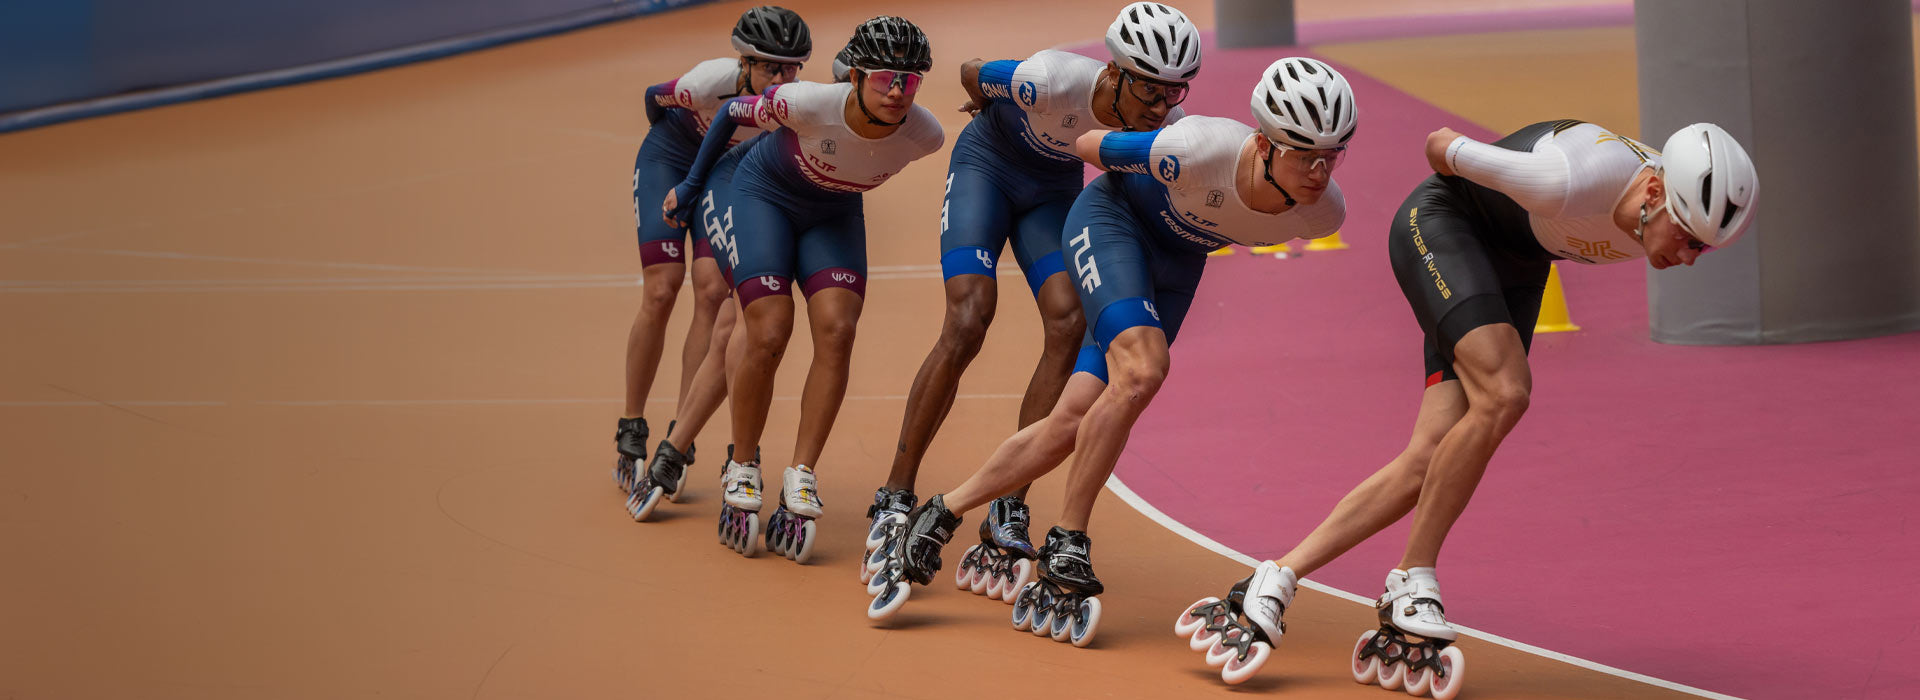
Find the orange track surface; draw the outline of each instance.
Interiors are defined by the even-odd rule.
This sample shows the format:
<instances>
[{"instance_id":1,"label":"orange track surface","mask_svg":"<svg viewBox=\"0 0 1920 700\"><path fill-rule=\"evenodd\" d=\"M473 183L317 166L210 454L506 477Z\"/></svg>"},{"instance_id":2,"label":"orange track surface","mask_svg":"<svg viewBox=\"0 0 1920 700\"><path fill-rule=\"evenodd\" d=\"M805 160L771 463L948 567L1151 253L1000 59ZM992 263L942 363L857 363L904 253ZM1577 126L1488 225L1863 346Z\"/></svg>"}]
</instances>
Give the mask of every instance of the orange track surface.
<instances>
[{"instance_id":1,"label":"orange track surface","mask_svg":"<svg viewBox=\"0 0 1920 700\"><path fill-rule=\"evenodd\" d=\"M1371 609L1303 591L1281 650L1252 683L1230 690L1169 629L1181 607L1244 576L1242 567L1171 534L1109 496L1098 513L1097 559L1110 591L1098 642L1084 651L1011 631L1007 607L935 582L888 625L869 624L855 573L866 503L884 475L911 375L938 332L937 216L945 154L918 163L867 199L873 281L848 400L820 470L828 512L813 565L740 557L713 541L724 416L708 431L687 502L633 525L608 477L623 341L639 295L628 198L628 168L643 130L639 91L727 49L721 36L742 4L723 3L373 74L61 125L0 138L0 312L0 451L8 467L0 498L0 691L10 697L275 698L412 697L1093 697L1217 696L1251 691L1297 697L1395 697L1350 681L1345 660ZM1014 284L921 478L923 494L953 486L1008 433L1040 339L1031 302ZM939 76L965 58L1014 56L1099 36L1117 2L1020 3L1021 22L973 5L914 5L908 13L934 36ZM1655 697L1668 692L1468 639L1468 698ZM785 460L809 347L800 333L779 381L768 437L768 462ZM823 45L882 7L850 1L798 3ZM933 80L922 97L955 136L964 122L954 80ZM1036 522L1050 521L1060 501L1058 478L1035 488ZM677 385L678 314L657 388ZM1192 2L1196 21L1211 26L1210 7ZM656 436L672 407L655 402ZM1303 2L1308 19L1332 7Z\"/></svg>"}]
</instances>

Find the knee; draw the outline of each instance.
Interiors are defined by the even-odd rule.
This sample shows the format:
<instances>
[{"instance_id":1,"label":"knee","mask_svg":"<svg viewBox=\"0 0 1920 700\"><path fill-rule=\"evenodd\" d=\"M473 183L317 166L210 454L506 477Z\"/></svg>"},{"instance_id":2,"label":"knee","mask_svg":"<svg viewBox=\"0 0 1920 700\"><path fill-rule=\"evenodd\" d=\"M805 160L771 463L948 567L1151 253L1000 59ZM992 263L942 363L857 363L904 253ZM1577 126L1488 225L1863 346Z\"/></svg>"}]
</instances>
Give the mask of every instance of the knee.
<instances>
[{"instance_id":1,"label":"knee","mask_svg":"<svg viewBox=\"0 0 1920 700\"><path fill-rule=\"evenodd\" d=\"M815 345L818 351L843 356L849 353L854 343L857 330L857 316L848 316L823 319L815 323Z\"/></svg>"},{"instance_id":2,"label":"knee","mask_svg":"<svg viewBox=\"0 0 1920 700\"><path fill-rule=\"evenodd\" d=\"M717 308L727 300L730 291L723 280L717 274L709 279L696 279L695 289L698 303L709 308Z\"/></svg>"},{"instance_id":3,"label":"knee","mask_svg":"<svg viewBox=\"0 0 1920 700\"><path fill-rule=\"evenodd\" d=\"M1142 409L1155 396L1165 380L1168 368L1165 362L1148 361L1126 362L1114 367L1110 372L1111 377L1108 390L1114 392L1116 396Z\"/></svg>"},{"instance_id":4,"label":"knee","mask_svg":"<svg viewBox=\"0 0 1920 700\"><path fill-rule=\"evenodd\" d=\"M766 313L749 314L746 320L744 337L747 347L763 353L778 355L783 353L790 337L792 317L791 312L770 311Z\"/></svg>"},{"instance_id":5,"label":"knee","mask_svg":"<svg viewBox=\"0 0 1920 700\"><path fill-rule=\"evenodd\" d=\"M660 275L661 279L649 279L644 286L643 297L643 302L649 313L656 314L664 313L674 305L680 288L680 280L678 276Z\"/></svg>"},{"instance_id":6,"label":"knee","mask_svg":"<svg viewBox=\"0 0 1920 700\"><path fill-rule=\"evenodd\" d=\"M950 349L964 356L971 356L979 351L996 309L989 303L976 297L966 297L949 304L943 325L942 340Z\"/></svg>"},{"instance_id":7,"label":"knee","mask_svg":"<svg viewBox=\"0 0 1920 700\"><path fill-rule=\"evenodd\" d=\"M1086 326L1083 313L1077 304L1070 309L1064 312L1049 315L1043 318L1043 328L1045 336L1045 348L1051 350L1063 350L1067 352L1076 352L1084 338Z\"/></svg>"},{"instance_id":8,"label":"knee","mask_svg":"<svg viewBox=\"0 0 1920 700\"><path fill-rule=\"evenodd\" d=\"M1480 398L1473 408L1491 415L1495 422L1503 428L1510 428L1518 422L1530 405L1530 389L1524 382L1509 380L1501 380L1494 383Z\"/></svg>"}]
</instances>

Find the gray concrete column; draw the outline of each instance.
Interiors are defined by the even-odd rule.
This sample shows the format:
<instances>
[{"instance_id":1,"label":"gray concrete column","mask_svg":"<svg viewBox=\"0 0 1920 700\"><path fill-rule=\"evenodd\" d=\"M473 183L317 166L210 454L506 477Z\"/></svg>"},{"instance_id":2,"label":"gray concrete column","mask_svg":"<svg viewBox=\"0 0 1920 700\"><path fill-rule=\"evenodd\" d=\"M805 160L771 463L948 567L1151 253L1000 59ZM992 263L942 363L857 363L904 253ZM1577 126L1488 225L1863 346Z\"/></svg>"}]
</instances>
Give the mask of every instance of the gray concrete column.
<instances>
[{"instance_id":1,"label":"gray concrete column","mask_svg":"<svg viewBox=\"0 0 1920 700\"><path fill-rule=\"evenodd\" d=\"M1222 48L1242 48L1296 45L1294 0L1214 0L1216 23L1216 44Z\"/></svg>"},{"instance_id":2,"label":"gray concrete column","mask_svg":"<svg viewBox=\"0 0 1920 700\"><path fill-rule=\"evenodd\" d=\"M1909 0L1849 0L1840 3L1797 0L1635 0L1635 16L1642 141L1657 147L1676 129L1701 120L1719 124L1741 141L1755 162L1761 183L1756 223L1743 240L1706 255L1693 267L1649 272L1650 321L1655 341L1685 344L1783 343L1866 337L1920 329L1920 169L1916 168L1915 80L1912 49L1912 7Z\"/></svg>"}]
</instances>

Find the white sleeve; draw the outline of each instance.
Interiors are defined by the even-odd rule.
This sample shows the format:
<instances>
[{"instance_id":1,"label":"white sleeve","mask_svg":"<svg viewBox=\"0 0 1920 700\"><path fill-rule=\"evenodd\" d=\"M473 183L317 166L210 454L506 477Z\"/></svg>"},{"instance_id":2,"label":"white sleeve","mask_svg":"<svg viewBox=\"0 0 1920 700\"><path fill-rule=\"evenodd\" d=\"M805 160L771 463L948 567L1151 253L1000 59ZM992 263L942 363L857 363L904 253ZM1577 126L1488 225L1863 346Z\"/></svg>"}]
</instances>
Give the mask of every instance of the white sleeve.
<instances>
[{"instance_id":1,"label":"white sleeve","mask_svg":"<svg viewBox=\"0 0 1920 700\"><path fill-rule=\"evenodd\" d=\"M1549 147L1533 152L1515 151L1483 143L1461 136L1453 141L1447 149L1446 162L1456 174L1473 182L1506 194L1530 213L1546 218L1555 218L1561 214L1566 205L1571 178L1566 157L1558 148Z\"/></svg>"},{"instance_id":2,"label":"white sleeve","mask_svg":"<svg viewBox=\"0 0 1920 700\"><path fill-rule=\"evenodd\" d=\"M1011 81L1014 99L1020 108L1031 113L1045 114L1051 111L1051 91L1048 78L1051 72L1045 57L1037 54L1033 57L1019 62Z\"/></svg>"}]
</instances>

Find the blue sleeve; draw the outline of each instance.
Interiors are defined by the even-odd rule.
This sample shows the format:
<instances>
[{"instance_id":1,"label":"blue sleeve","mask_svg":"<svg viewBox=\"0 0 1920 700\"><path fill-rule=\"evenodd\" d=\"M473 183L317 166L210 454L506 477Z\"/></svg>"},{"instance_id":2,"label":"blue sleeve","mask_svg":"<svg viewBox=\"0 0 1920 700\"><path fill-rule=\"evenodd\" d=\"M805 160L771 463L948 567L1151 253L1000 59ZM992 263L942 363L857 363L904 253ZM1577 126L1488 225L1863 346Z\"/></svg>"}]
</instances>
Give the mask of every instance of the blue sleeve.
<instances>
[{"instance_id":1,"label":"blue sleeve","mask_svg":"<svg viewBox=\"0 0 1920 700\"><path fill-rule=\"evenodd\" d=\"M670 82L652 86L646 89L644 105L646 116L649 124L656 124L664 117L668 108L676 105L672 104L673 98L674 82Z\"/></svg>"},{"instance_id":2,"label":"blue sleeve","mask_svg":"<svg viewBox=\"0 0 1920 700\"><path fill-rule=\"evenodd\" d=\"M1012 101L1012 81L1016 70L1021 62L1017 60L997 60L983 64L978 73L981 94L991 100Z\"/></svg>"},{"instance_id":3,"label":"blue sleeve","mask_svg":"<svg viewBox=\"0 0 1920 700\"><path fill-rule=\"evenodd\" d=\"M673 188L677 205L671 216L679 226L684 227L691 214L696 194L705 188L706 179L715 163L725 151L739 125L756 125L753 115L760 97L735 97L725 102L709 127L693 164L684 180Z\"/></svg>"},{"instance_id":4,"label":"blue sleeve","mask_svg":"<svg viewBox=\"0 0 1920 700\"><path fill-rule=\"evenodd\" d=\"M1154 141L1160 132L1156 130L1144 132L1113 132L1102 138L1099 150L1100 165L1110 171L1149 174L1148 166Z\"/></svg>"},{"instance_id":5,"label":"blue sleeve","mask_svg":"<svg viewBox=\"0 0 1920 700\"><path fill-rule=\"evenodd\" d=\"M695 193L704 187L706 178L714 164L725 151L738 127L742 125L752 126L756 124L753 115L759 97L748 96L732 98L726 101L710 125L701 144L695 160L684 181Z\"/></svg>"}]
</instances>

